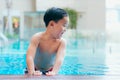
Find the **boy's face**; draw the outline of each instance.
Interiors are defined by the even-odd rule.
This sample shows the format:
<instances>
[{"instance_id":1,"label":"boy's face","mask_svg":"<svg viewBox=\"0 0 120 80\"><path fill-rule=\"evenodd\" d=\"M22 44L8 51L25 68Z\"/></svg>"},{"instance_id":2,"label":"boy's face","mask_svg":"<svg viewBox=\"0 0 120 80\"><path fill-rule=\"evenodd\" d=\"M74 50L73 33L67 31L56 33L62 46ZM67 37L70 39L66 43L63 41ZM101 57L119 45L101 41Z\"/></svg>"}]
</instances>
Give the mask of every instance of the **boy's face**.
<instances>
[{"instance_id":1,"label":"boy's face","mask_svg":"<svg viewBox=\"0 0 120 80\"><path fill-rule=\"evenodd\" d=\"M64 32L65 32L68 25L69 19L68 17L63 17L62 19L57 22L54 23L54 27L53 36L57 39L61 38Z\"/></svg>"}]
</instances>

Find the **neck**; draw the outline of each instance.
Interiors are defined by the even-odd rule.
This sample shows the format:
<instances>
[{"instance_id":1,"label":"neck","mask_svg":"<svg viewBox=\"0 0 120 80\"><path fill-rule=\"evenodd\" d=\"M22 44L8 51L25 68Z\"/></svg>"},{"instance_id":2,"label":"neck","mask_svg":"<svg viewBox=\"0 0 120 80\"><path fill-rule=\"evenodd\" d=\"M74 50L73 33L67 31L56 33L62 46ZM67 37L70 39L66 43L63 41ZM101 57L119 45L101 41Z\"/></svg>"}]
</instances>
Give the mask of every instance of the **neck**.
<instances>
[{"instance_id":1,"label":"neck","mask_svg":"<svg viewBox=\"0 0 120 80\"><path fill-rule=\"evenodd\" d=\"M47 39L55 39L52 34L50 30L47 28L47 30L43 33L45 34L44 38Z\"/></svg>"}]
</instances>

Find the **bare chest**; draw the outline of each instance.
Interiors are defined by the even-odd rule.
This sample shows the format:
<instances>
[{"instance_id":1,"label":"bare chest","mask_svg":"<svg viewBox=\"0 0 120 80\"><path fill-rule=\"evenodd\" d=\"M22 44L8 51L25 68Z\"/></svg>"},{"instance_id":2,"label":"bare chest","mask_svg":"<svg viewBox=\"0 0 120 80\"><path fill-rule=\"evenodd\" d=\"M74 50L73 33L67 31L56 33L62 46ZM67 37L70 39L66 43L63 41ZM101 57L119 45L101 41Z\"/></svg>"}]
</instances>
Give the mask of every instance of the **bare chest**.
<instances>
[{"instance_id":1,"label":"bare chest","mask_svg":"<svg viewBox=\"0 0 120 80\"><path fill-rule=\"evenodd\" d=\"M45 52L50 53L56 53L59 47L60 43L61 42L53 41L41 41L39 44L40 51L41 50L44 54L44 52L47 53Z\"/></svg>"}]
</instances>

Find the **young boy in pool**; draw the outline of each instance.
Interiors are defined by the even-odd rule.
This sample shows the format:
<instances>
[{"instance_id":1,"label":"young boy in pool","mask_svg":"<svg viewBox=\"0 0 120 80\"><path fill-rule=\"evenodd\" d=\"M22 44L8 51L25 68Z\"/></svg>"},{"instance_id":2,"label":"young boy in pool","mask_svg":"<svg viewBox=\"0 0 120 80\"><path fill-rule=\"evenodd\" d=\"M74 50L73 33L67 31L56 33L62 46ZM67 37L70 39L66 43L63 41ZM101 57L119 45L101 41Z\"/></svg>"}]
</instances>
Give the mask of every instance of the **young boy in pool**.
<instances>
[{"instance_id":1,"label":"young boy in pool","mask_svg":"<svg viewBox=\"0 0 120 80\"><path fill-rule=\"evenodd\" d=\"M64 39L62 37L63 33L66 31L66 27L68 23L69 19L68 15L66 11L62 9L53 7L53 8L48 9L45 14L44 16L44 20L46 27L46 31L41 33L40 32L35 34L31 39L31 41L28 48L26 57L27 69L29 75L40 75L44 74L48 76L51 76L57 74L62 63L64 59L65 52L65 48L66 44Z\"/></svg>"}]
</instances>

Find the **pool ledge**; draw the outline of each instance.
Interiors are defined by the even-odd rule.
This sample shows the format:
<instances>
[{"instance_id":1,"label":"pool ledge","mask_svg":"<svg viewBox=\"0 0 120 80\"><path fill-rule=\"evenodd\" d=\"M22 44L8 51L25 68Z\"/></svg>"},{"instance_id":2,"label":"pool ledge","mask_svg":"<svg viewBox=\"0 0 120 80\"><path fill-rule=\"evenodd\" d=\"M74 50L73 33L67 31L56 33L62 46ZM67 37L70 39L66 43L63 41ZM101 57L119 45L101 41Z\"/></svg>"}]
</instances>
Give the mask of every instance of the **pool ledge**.
<instances>
[{"instance_id":1,"label":"pool ledge","mask_svg":"<svg viewBox=\"0 0 120 80\"><path fill-rule=\"evenodd\" d=\"M98 76L87 76L73 75L63 75L49 76L43 76L45 75L39 76L35 76L21 75L0 75L0 80L120 80L120 75L112 75Z\"/></svg>"}]
</instances>

